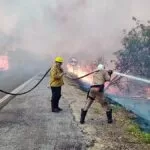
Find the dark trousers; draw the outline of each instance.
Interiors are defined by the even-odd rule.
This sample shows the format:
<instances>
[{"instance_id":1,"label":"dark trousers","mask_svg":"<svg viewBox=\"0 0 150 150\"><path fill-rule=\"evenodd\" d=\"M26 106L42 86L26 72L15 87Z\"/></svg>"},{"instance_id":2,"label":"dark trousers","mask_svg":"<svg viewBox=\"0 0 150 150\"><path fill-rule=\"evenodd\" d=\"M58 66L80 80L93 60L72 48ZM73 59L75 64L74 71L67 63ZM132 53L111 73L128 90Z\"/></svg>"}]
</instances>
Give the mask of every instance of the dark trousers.
<instances>
[{"instance_id":1,"label":"dark trousers","mask_svg":"<svg viewBox=\"0 0 150 150\"><path fill-rule=\"evenodd\" d=\"M51 101L52 105L53 110L54 109L59 107L59 102L61 95L61 87L51 87L52 95Z\"/></svg>"}]
</instances>

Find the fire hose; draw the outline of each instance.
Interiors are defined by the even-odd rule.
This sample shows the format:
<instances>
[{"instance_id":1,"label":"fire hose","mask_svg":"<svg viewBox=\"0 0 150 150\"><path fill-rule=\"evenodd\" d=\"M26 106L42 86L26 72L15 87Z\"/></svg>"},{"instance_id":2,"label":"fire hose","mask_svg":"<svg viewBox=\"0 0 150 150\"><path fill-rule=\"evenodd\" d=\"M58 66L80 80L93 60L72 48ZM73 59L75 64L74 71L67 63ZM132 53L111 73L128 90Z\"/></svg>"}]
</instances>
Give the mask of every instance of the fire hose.
<instances>
[{"instance_id":1,"label":"fire hose","mask_svg":"<svg viewBox=\"0 0 150 150\"><path fill-rule=\"evenodd\" d=\"M94 72L91 72L82 76L75 78L74 78L67 76L72 80L78 80L88 76L96 72L97 71L92 71Z\"/></svg>"},{"instance_id":2,"label":"fire hose","mask_svg":"<svg viewBox=\"0 0 150 150\"><path fill-rule=\"evenodd\" d=\"M21 95L27 94L28 93L35 89L42 81L44 79L51 69L52 68L49 68L40 80L39 82L30 89L24 92L20 93L13 93L5 91L0 89L0 92L7 94L16 96Z\"/></svg>"},{"instance_id":3,"label":"fire hose","mask_svg":"<svg viewBox=\"0 0 150 150\"><path fill-rule=\"evenodd\" d=\"M20 93L13 93L5 91L0 89L0 92L11 95L16 96L23 95L28 93L35 89L43 80L49 72L51 69L50 67L43 76L36 85L35 85L30 89L24 92ZM68 77L72 80L78 80L86 77L96 72L98 70L91 72L82 76L75 78ZM111 82L110 84L106 87L107 89L109 85L110 87ZM111 83L113 81L112 79Z\"/></svg>"},{"instance_id":4,"label":"fire hose","mask_svg":"<svg viewBox=\"0 0 150 150\"><path fill-rule=\"evenodd\" d=\"M86 77L98 71L99 70L95 70L95 71L89 73L79 77L74 78L67 76L72 80L78 80ZM112 85L114 84L118 77L119 76L114 76L116 77L112 78L108 85L105 87L105 91Z\"/></svg>"}]
</instances>

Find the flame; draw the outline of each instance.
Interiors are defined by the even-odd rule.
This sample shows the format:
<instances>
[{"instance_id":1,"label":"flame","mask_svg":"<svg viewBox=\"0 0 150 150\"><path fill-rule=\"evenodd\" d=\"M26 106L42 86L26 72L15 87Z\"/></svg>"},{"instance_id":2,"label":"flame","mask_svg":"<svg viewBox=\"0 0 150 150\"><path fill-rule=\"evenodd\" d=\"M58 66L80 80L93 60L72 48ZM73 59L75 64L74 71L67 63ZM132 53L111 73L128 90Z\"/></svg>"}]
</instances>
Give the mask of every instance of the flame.
<instances>
[{"instance_id":1,"label":"flame","mask_svg":"<svg viewBox=\"0 0 150 150\"><path fill-rule=\"evenodd\" d=\"M88 66L81 66L77 65L79 66L74 66L74 67L68 64L67 67L68 72L69 72L77 76L78 77L84 76L85 75L93 71L92 70L90 67L91 66L86 65ZM122 91L120 91L120 89L112 85L106 90L106 93L113 94L121 96L125 96L127 94L125 93ZM93 80L93 77L94 76L90 75L86 77L81 80L91 85ZM145 93L147 98L150 99L150 87L146 87L145 90L146 92ZM105 85L106 88L110 82L106 82ZM124 86L126 86L125 84Z\"/></svg>"},{"instance_id":2,"label":"flame","mask_svg":"<svg viewBox=\"0 0 150 150\"><path fill-rule=\"evenodd\" d=\"M67 67L68 72L75 74L77 77L80 77L85 75L92 71L90 68L91 67L85 66L87 67L83 67L79 66L79 65L74 67L68 64ZM83 78L82 81L86 82L87 83L92 84L93 79L92 75L90 75L88 76Z\"/></svg>"},{"instance_id":3,"label":"flame","mask_svg":"<svg viewBox=\"0 0 150 150\"><path fill-rule=\"evenodd\" d=\"M68 72L72 73L78 76L79 77L83 76L93 71L90 67L91 66L87 66L83 67L84 66L80 67L82 66L77 66L73 68L74 67L68 64L67 66ZM107 93L113 94L117 94L122 95L122 93L120 93L119 89L116 88L112 86L110 86L107 91ZM91 75L90 75L86 77L81 80L83 81L91 85L92 85L93 80L93 76ZM105 85L105 87L107 87L109 83L110 82L106 82Z\"/></svg>"},{"instance_id":4,"label":"flame","mask_svg":"<svg viewBox=\"0 0 150 150\"><path fill-rule=\"evenodd\" d=\"M1 70L5 71L9 69L8 56L0 56L0 70Z\"/></svg>"},{"instance_id":5,"label":"flame","mask_svg":"<svg viewBox=\"0 0 150 150\"><path fill-rule=\"evenodd\" d=\"M120 92L119 88L112 86L110 86L106 91L106 93L117 95L122 96L125 94L122 92ZM109 83L107 81L105 84L105 87L107 87Z\"/></svg>"}]
</instances>

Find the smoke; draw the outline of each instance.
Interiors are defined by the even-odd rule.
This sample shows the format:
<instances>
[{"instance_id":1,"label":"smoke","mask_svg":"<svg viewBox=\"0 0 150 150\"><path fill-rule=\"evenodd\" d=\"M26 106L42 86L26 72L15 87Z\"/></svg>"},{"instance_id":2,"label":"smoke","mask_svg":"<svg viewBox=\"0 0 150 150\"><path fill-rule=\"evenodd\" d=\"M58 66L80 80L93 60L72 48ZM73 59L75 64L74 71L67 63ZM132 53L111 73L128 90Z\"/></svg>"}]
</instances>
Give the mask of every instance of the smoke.
<instances>
[{"instance_id":1,"label":"smoke","mask_svg":"<svg viewBox=\"0 0 150 150\"><path fill-rule=\"evenodd\" d=\"M149 12L150 4L149 0L126 0L122 1L118 0L54 0L28 0L24 1L16 0L11 1L9 0L0 0L0 17L1 21L0 26L0 32L5 34L4 38L9 39L11 35L11 40L7 40L6 45L7 43L8 49L6 51L11 49L15 50L18 48L20 48L37 55L39 57L47 58L51 59L58 55L61 55L67 59L68 57L75 56L80 59L91 60L96 58L99 56L103 56L107 59L112 59L112 53L117 50L121 48L122 30L125 29L129 29L133 26L132 17L133 15L143 21L149 20L150 15ZM8 45L11 44L10 48Z\"/></svg>"},{"instance_id":2,"label":"smoke","mask_svg":"<svg viewBox=\"0 0 150 150\"><path fill-rule=\"evenodd\" d=\"M0 7L0 20L1 18L0 25L0 32L2 32L6 34L7 35L11 34L11 33L16 26L17 22L17 16L15 14L9 15L7 17L5 10L4 12L3 8Z\"/></svg>"}]
</instances>

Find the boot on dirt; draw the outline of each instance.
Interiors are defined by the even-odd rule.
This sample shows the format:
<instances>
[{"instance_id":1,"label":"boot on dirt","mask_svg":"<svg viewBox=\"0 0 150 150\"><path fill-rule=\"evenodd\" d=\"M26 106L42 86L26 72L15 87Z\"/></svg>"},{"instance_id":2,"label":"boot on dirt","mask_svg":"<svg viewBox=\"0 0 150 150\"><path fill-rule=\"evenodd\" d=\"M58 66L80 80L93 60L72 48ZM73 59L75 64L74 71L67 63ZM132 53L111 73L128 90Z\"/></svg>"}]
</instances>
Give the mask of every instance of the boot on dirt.
<instances>
[{"instance_id":1,"label":"boot on dirt","mask_svg":"<svg viewBox=\"0 0 150 150\"><path fill-rule=\"evenodd\" d=\"M108 110L110 111L106 111L106 113L108 121L109 124L113 122L112 117L112 109Z\"/></svg>"},{"instance_id":2,"label":"boot on dirt","mask_svg":"<svg viewBox=\"0 0 150 150\"><path fill-rule=\"evenodd\" d=\"M85 118L85 117L87 113L87 111L84 111L82 108L81 110L81 114L80 123L83 124L84 124L85 120L84 122Z\"/></svg>"}]
</instances>

